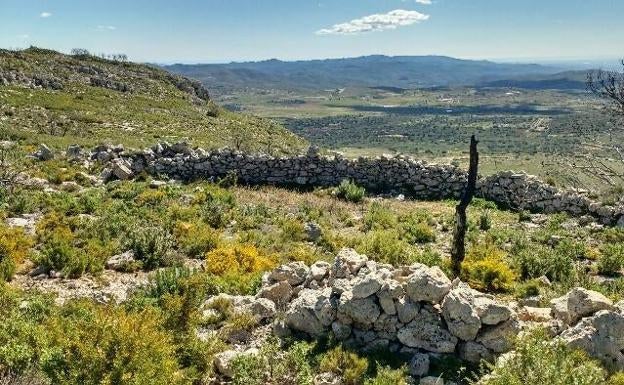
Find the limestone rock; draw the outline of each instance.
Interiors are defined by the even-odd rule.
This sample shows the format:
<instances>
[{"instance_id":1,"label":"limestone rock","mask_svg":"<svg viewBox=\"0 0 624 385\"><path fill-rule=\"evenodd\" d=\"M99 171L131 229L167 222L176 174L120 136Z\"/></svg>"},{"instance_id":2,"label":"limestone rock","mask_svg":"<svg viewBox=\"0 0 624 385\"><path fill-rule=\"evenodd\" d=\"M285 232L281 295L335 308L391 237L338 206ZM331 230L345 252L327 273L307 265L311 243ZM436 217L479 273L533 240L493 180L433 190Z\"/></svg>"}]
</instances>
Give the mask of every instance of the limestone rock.
<instances>
[{"instance_id":1,"label":"limestone rock","mask_svg":"<svg viewBox=\"0 0 624 385\"><path fill-rule=\"evenodd\" d=\"M344 324L338 321L336 321L331 324L333 334L338 341L342 341L347 339L351 334L352 330L351 326L349 325Z\"/></svg>"},{"instance_id":2,"label":"limestone rock","mask_svg":"<svg viewBox=\"0 0 624 385\"><path fill-rule=\"evenodd\" d=\"M443 385L445 384L443 378L439 377L438 377L428 376L430 377L425 377L420 380L419 384L422 385Z\"/></svg>"},{"instance_id":3,"label":"limestone rock","mask_svg":"<svg viewBox=\"0 0 624 385\"><path fill-rule=\"evenodd\" d=\"M367 260L365 256L359 254L352 249L344 248L338 254L332 267L332 273L333 277L338 278L345 278L358 273L360 268L366 264Z\"/></svg>"},{"instance_id":4,"label":"limestone rock","mask_svg":"<svg viewBox=\"0 0 624 385\"><path fill-rule=\"evenodd\" d=\"M293 295L293 289L291 285L286 280L284 281L277 282L271 285L262 287L258 292L257 297L262 298L267 298L272 301L277 305L281 305L285 304L290 301Z\"/></svg>"},{"instance_id":5,"label":"limestone rock","mask_svg":"<svg viewBox=\"0 0 624 385\"><path fill-rule=\"evenodd\" d=\"M227 350L223 352L216 354L213 361L217 372L224 376L231 378L234 374L232 366L233 362L239 357L245 355L258 355L258 349L250 349L243 352L232 350Z\"/></svg>"},{"instance_id":6,"label":"limestone rock","mask_svg":"<svg viewBox=\"0 0 624 385\"><path fill-rule=\"evenodd\" d=\"M451 282L438 266L429 268L423 265L409 276L404 287L406 293L414 302L425 301L433 303L439 303L451 289Z\"/></svg>"},{"instance_id":7,"label":"limestone rock","mask_svg":"<svg viewBox=\"0 0 624 385\"><path fill-rule=\"evenodd\" d=\"M61 183L59 187L61 191L70 192L80 191L81 187L77 182L73 181L65 181Z\"/></svg>"},{"instance_id":8,"label":"limestone rock","mask_svg":"<svg viewBox=\"0 0 624 385\"><path fill-rule=\"evenodd\" d=\"M322 231L320 226L314 222L307 222L304 226L304 232L305 230L307 240L314 242L321 238L321 234L322 236Z\"/></svg>"},{"instance_id":9,"label":"limestone rock","mask_svg":"<svg viewBox=\"0 0 624 385\"><path fill-rule=\"evenodd\" d=\"M76 159L82 157L82 148L78 145L69 145L66 151L66 154L67 158L72 159Z\"/></svg>"},{"instance_id":10,"label":"limestone rock","mask_svg":"<svg viewBox=\"0 0 624 385\"><path fill-rule=\"evenodd\" d=\"M134 253L131 251L126 251L124 253L110 257L106 262L106 268L113 270L122 270L126 268L131 264L135 262Z\"/></svg>"},{"instance_id":11,"label":"limestone rock","mask_svg":"<svg viewBox=\"0 0 624 385\"><path fill-rule=\"evenodd\" d=\"M408 347L419 348L436 353L453 353L458 342L457 338L444 328L439 315L433 314L423 309L414 320L397 332L397 337L400 342Z\"/></svg>"},{"instance_id":12,"label":"limestone rock","mask_svg":"<svg viewBox=\"0 0 624 385\"><path fill-rule=\"evenodd\" d=\"M336 311L335 306L331 300L331 288L321 290L304 289L300 292L298 297L292 301L285 315L286 324L292 329L299 331L305 332L314 337L322 336L327 333L327 328L331 325L335 318Z\"/></svg>"},{"instance_id":13,"label":"limestone rock","mask_svg":"<svg viewBox=\"0 0 624 385\"><path fill-rule=\"evenodd\" d=\"M310 277L315 280L319 281L325 278L327 275L331 266L330 264L324 261L318 261L311 265L310 270Z\"/></svg>"},{"instance_id":14,"label":"limestone rock","mask_svg":"<svg viewBox=\"0 0 624 385\"><path fill-rule=\"evenodd\" d=\"M354 298L365 298L370 296L376 293L381 287L383 282L380 277L375 274L370 274L364 277L359 277L355 280L351 289Z\"/></svg>"},{"instance_id":15,"label":"limestone rock","mask_svg":"<svg viewBox=\"0 0 624 385\"><path fill-rule=\"evenodd\" d=\"M38 150L35 152L34 157L39 160L42 161L46 161L54 159L54 155L51 149L45 144L40 144Z\"/></svg>"},{"instance_id":16,"label":"limestone rock","mask_svg":"<svg viewBox=\"0 0 624 385\"><path fill-rule=\"evenodd\" d=\"M129 167L125 162L121 161L117 161L112 163L112 172L118 179L122 180L126 180L132 178L133 174L132 170Z\"/></svg>"},{"instance_id":17,"label":"limestone rock","mask_svg":"<svg viewBox=\"0 0 624 385\"><path fill-rule=\"evenodd\" d=\"M283 281L287 281L290 285L295 286L300 284L304 282L308 273L309 269L303 262L298 261L296 262L292 262L281 266L272 271L269 276L269 279L276 282Z\"/></svg>"},{"instance_id":18,"label":"limestone rock","mask_svg":"<svg viewBox=\"0 0 624 385\"><path fill-rule=\"evenodd\" d=\"M343 385L343 381L339 377L332 373L328 372L324 372L319 374L315 376L313 381L314 385Z\"/></svg>"},{"instance_id":19,"label":"limestone rock","mask_svg":"<svg viewBox=\"0 0 624 385\"><path fill-rule=\"evenodd\" d=\"M420 309L419 305L414 303L408 298L400 298L395 305L397 310L397 314L399 319L402 323L406 324L412 321L418 314Z\"/></svg>"},{"instance_id":20,"label":"limestone rock","mask_svg":"<svg viewBox=\"0 0 624 385\"><path fill-rule=\"evenodd\" d=\"M455 336L465 341L470 341L475 339L482 325L475 303L475 298L470 288L464 286L460 286L450 291L450 292L444 299L442 306L442 313L450 332Z\"/></svg>"},{"instance_id":21,"label":"limestone rock","mask_svg":"<svg viewBox=\"0 0 624 385\"><path fill-rule=\"evenodd\" d=\"M271 300L266 298L254 298L246 304L242 306L242 310L250 313L259 321L271 319L275 316L276 312L276 307L275 303Z\"/></svg>"},{"instance_id":22,"label":"limestone rock","mask_svg":"<svg viewBox=\"0 0 624 385\"><path fill-rule=\"evenodd\" d=\"M408 366L409 374L416 377L420 377L425 376L429 372L430 366L430 359L428 354L424 353L416 353L410 361Z\"/></svg>"},{"instance_id":23,"label":"limestone rock","mask_svg":"<svg viewBox=\"0 0 624 385\"><path fill-rule=\"evenodd\" d=\"M551 307L553 316L558 319L569 325L574 324L583 317L591 315L601 310L613 310L613 302L600 293L582 288L578 287L573 289L565 295L551 301Z\"/></svg>"},{"instance_id":24,"label":"limestone rock","mask_svg":"<svg viewBox=\"0 0 624 385\"><path fill-rule=\"evenodd\" d=\"M338 306L338 319L347 324L353 323L356 327L364 329L370 328L377 319L381 313L379 306L375 302L374 297L362 298L355 298L352 291L346 291L341 294Z\"/></svg>"},{"instance_id":25,"label":"limestone rock","mask_svg":"<svg viewBox=\"0 0 624 385\"><path fill-rule=\"evenodd\" d=\"M389 291L383 291L377 294L377 295L380 307L382 308L383 312L389 315L393 315L397 314L396 306L392 297L388 292Z\"/></svg>"},{"instance_id":26,"label":"limestone rock","mask_svg":"<svg viewBox=\"0 0 624 385\"><path fill-rule=\"evenodd\" d=\"M481 344L473 341L469 341L461 343L459 350L459 357L463 360L473 363L479 363L483 360L492 361L493 357L494 357L491 351Z\"/></svg>"},{"instance_id":27,"label":"limestone rock","mask_svg":"<svg viewBox=\"0 0 624 385\"><path fill-rule=\"evenodd\" d=\"M518 313L518 318L523 321L528 322L548 322L552 320L551 309L549 308L543 308L531 307L527 306L520 309Z\"/></svg>"},{"instance_id":28,"label":"limestone rock","mask_svg":"<svg viewBox=\"0 0 624 385\"><path fill-rule=\"evenodd\" d=\"M513 341L520 331L520 324L518 320L512 318L499 325L486 327L481 331L476 339L476 341L495 353L503 353L507 352L513 348Z\"/></svg>"},{"instance_id":29,"label":"limestone rock","mask_svg":"<svg viewBox=\"0 0 624 385\"><path fill-rule=\"evenodd\" d=\"M496 325L509 319L512 314L512 310L508 307L499 303L490 297L477 292L473 290L474 296L474 302L477 312L482 324L487 325Z\"/></svg>"},{"instance_id":30,"label":"limestone rock","mask_svg":"<svg viewBox=\"0 0 624 385\"><path fill-rule=\"evenodd\" d=\"M602 361L608 367L617 370L624 370L624 315L617 312L605 310L601 310L592 316L585 318L575 326L563 332L559 337L571 347L584 350L591 356Z\"/></svg>"}]
</instances>

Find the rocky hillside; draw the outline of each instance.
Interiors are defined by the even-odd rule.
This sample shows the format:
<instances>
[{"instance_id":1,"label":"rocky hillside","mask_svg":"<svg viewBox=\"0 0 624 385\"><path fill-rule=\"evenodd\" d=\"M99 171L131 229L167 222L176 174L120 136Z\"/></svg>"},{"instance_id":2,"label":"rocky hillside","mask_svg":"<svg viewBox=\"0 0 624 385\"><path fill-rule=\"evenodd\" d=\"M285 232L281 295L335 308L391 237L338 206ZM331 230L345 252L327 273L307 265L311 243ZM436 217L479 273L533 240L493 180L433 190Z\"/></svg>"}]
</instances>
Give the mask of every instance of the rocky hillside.
<instances>
[{"instance_id":1,"label":"rocky hillside","mask_svg":"<svg viewBox=\"0 0 624 385\"><path fill-rule=\"evenodd\" d=\"M0 152L5 154L0 173L0 384L32 384L327 385L475 385L622 385L624 313L624 229L602 225L593 217L572 218L563 213L550 215L502 210L486 200L476 199L468 212L468 254L458 278L448 272L455 201L414 201L402 195L377 195L351 182L305 192L266 186L245 187L229 175L184 183L160 173L133 172L125 157L133 151L120 146L99 146L91 153L73 145L61 153L42 146L33 156L19 143L2 141ZM183 163L186 156L202 157L203 151L178 142L141 151L147 157L157 154L171 164ZM223 155L245 158L246 154L220 151Z\"/></svg>"},{"instance_id":2,"label":"rocky hillside","mask_svg":"<svg viewBox=\"0 0 624 385\"><path fill-rule=\"evenodd\" d=\"M184 139L211 147L226 146L265 151L269 147L276 153L294 151L304 142L273 121L227 112L210 100L209 92L199 83L148 65L108 60L88 55L72 56L37 48L30 48L23 51L0 50L0 130L8 130L13 137L22 138L34 135L53 145L66 145L70 143L95 144L104 141L128 144L153 142L153 138Z\"/></svg>"}]
</instances>

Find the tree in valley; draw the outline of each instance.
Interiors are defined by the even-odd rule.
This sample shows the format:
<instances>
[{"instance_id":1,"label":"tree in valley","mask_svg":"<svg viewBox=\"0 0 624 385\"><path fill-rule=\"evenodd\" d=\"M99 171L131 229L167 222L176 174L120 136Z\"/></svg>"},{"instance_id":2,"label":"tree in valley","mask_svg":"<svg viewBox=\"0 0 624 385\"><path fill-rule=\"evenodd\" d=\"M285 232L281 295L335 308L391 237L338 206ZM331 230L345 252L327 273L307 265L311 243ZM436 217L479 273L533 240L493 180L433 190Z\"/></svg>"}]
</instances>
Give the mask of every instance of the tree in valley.
<instances>
[{"instance_id":1,"label":"tree in valley","mask_svg":"<svg viewBox=\"0 0 624 385\"><path fill-rule=\"evenodd\" d=\"M595 140L583 144L593 149L575 160L564 162L563 166L577 172L591 179L596 179L616 190L624 184L624 150L621 144L621 138L624 133L622 129L622 122L624 118L624 59L621 63L622 71L607 71L599 70L589 72L587 76L587 90L604 103L604 111L608 118L601 122L614 126L606 139L591 134L593 127L583 127L589 136L594 136Z\"/></svg>"}]
</instances>

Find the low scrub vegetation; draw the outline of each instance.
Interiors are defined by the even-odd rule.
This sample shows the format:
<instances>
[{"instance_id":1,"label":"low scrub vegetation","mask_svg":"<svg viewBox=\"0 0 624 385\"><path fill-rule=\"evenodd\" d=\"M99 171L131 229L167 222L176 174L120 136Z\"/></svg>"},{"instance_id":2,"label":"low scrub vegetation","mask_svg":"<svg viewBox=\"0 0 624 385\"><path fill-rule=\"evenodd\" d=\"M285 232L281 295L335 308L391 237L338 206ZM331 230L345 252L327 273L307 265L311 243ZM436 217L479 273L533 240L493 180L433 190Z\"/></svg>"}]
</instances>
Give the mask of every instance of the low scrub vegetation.
<instances>
[{"instance_id":1,"label":"low scrub vegetation","mask_svg":"<svg viewBox=\"0 0 624 385\"><path fill-rule=\"evenodd\" d=\"M356 203L361 202L365 195L365 189L348 180L344 180L335 190L335 194L338 198L343 199L350 202Z\"/></svg>"},{"instance_id":2,"label":"low scrub vegetation","mask_svg":"<svg viewBox=\"0 0 624 385\"><path fill-rule=\"evenodd\" d=\"M571 384L584 385L594 385L617 384L617 375L612 380L608 380L606 371L596 362L580 351L570 349L562 342L547 339L545 332L538 331L522 338L516 346L516 351L498 365L491 367L492 371L474 384L481 385L522 385L526 384L545 385L567 385Z\"/></svg>"},{"instance_id":3,"label":"low scrub vegetation","mask_svg":"<svg viewBox=\"0 0 624 385\"><path fill-rule=\"evenodd\" d=\"M129 384L155 383L206 384L216 375L213 362L215 355L251 339L263 323L224 297L207 305L207 298L221 293L255 295L265 273L281 263L330 261L342 247L351 247L381 263L400 265L421 263L448 271L448 248L452 234L454 202L420 202L372 197L365 199L365 190L346 181L339 187L303 192L267 187L245 187L208 182L153 184L148 177L131 182L117 181L99 187L80 174L81 166L61 158L52 165L34 163L32 173L50 179L54 192L22 187L0 194L0 216L2 220L35 214L32 226L23 229L0 226L0 280L31 283L36 281L26 275L38 267L40 272L68 279L80 277L98 282L117 274L149 278L146 285L129 293L125 303L101 305L91 300L73 300L63 297L64 305L55 304L54 295L20 292L3 283L0 296L0 329L0 372L21 378L38 378L44 383ZM614 300L623 298L624 281L622 274L624 234L620 229L582 227L563 214L538 220L531 214L521 223L517 213L500 210L480 200L468 212L468 254L463 264L461 278L475 289L511 298L535 297L543 304L579 285L601 292ZM345 384L366 385L407 384L409 378L402 358L386 353L360 354L332 341L307 342L290 340L262 342L258 354L239 357L233 365L233 384L312 384L315 376L323 372ZM541 372L530 359L508 367L492 368L481 380L493 385L527 377L522 370ZM461 362L434 362L432 371L464 384L471 375ZM586 359L543 343L556 353L538 351L533 355L547 361L552 353L567 358L552 364L560 371ZM106 261L119 255L133 255L132 261L112 272ZM604 370L592 362L578 369L591 374L594 366L598 377L617 385L617 375L608 380ZM79 186L69 190L61 190L62 181L75 181ZM531 341L529 349L537 349L541 345ZM593 279L598 273L609 279Z\"/></svg>"}]
</instances>

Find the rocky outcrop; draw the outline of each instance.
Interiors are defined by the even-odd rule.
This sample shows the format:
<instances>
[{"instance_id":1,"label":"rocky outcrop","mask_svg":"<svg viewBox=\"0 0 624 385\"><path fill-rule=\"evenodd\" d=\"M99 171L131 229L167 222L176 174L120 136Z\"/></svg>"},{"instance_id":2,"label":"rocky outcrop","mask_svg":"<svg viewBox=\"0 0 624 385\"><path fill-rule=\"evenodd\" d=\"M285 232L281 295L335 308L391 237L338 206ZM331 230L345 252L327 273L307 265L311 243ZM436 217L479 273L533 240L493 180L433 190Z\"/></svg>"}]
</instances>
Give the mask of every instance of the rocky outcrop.
<instances>
[{"instance_id":1,"label":"rocky outcrop","mask_svg":"<svg viewBox=\"0 0 624 385\"><path fill-rule=\"evenodd\" d=\"M589 317L584 318L577 324L571 328L564 331L559 337L572 347L584 350L591 356L599 360L609 368L613 370L624 370L624 313L606 310L601 310Z\"/></svg>"},{"instance_id":2,"label":"rocky outcrop","mask_svg":"<svg viewBox=\"0 0 624 385\"><path fill-rule=\"evenodd\" d=\"M37 159L42 161L46 161L51 160L55 157L51 149L45 144L40 144L38 150L32 155Z\"/></svg>"},{"instance_id":3,"label":"rocky outcrop","mask_svg":"<svg viewBox=\"0 0 624 385\"><path fill-rule=\"evenodd\" d=\"M563 296L552 300L551 303L552 315L566 324L569 325L576 323L582 318L593 314L601 310L613 310L613 302L600 293L582 288L575 288Z\"/></svg>"}]
</instances>

